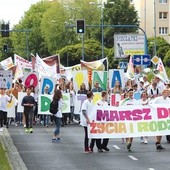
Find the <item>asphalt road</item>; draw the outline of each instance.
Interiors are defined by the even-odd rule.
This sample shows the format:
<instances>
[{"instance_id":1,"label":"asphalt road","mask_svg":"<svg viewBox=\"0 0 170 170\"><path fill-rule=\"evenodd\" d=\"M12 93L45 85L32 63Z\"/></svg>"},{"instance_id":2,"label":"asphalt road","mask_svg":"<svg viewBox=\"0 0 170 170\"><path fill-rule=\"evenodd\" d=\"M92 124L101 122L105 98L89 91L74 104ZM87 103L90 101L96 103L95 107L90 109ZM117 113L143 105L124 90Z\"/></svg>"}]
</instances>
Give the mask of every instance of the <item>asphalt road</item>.
<instances>
[{"instance_id":1,"label":"asphalt road","mask_svg":"<svg viewBox=\"0 0 170 170\"><path fill-rule=\"evenodd\" d=\"M34 127L34 134L26 134L21 126L18 127L10 126L8 130L16 147L24 162L28 170L60 170L58 169L67 170L166 170L170 170L170 144L166 143L165 137L163 137L163 146L167 149L163 151L156 151L154 137L148 137L149 144L141 144L139 138L135 138L133 144L132 148L132 152L127 152L126 145L121 143L121 139L110 139L109 144L110 151L106 153L98 153L96 147L93 154L84 154L83 148L84 132L83 128L77 125L68 125L61 128L61 143L53 143L51 142L54 126L51 126L47 128L39 125Z\"/></svg>"}]
</instances>

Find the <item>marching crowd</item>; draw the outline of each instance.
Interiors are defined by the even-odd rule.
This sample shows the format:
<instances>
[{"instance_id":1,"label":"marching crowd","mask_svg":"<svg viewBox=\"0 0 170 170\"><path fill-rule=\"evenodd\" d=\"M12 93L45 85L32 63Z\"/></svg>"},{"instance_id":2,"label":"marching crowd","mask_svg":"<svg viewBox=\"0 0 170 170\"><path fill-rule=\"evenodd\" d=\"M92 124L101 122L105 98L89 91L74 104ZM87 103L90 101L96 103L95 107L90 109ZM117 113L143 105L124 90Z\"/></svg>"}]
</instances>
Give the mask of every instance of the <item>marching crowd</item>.
<instances>
[{"instance_id":1,"label":"marching crowd","mask_svg":"<svg viewBox=\"0 0 170 170\"><path fill-rule=\"evenodd\" d=\"M170 104L170 84L166 84L156 75L150 82L147 80L147 76L143 76L139 81L128 79L126 82L124 88L122 88L120 83L117 79L113 88L111 90L108 86L108 91L104 91L99 85L98 81L95 82L94 87L87 89L85 83L82 83L79 90L76 92L73 86L73 82L71 81L67 83L63 80L60 84L56 84L53 96L53 100L58 100L58 108L55 115L38 115L38 108L37 106L38 94L36 94L33 86L25 88L22 84L22 82L20 79L14 83L13 88L9 89L0 89L0 131L2 133L4 124L8 128L9 121L7 119L7 104L11 102L13 96L18 100L18 93L22 91L26 91L26 96L22 100L22 105L24 109L23 113L17 113L17 104L16 106L15 117L14 121L16 126L23 124L26 133L33 133L33 127L34 123L41 123L48 128L50 122L55 124L56 128L52 138L52 142L60 142L60 126L64 126L68 123L73 123L75 122L83 126L84 130L84 153L93 153L95 142L99 153L100 152L109 151L108 145L109 139L92 139L89 145L88 130L88 125L90 122L88 108L92 103L93 97L95 92L101 92L101 99L96 104L101 106L105 106L110 105L110 100L109 98L110 94L119 94L124 97L122 100L116 103L117 107L122 105L146 105L150 103L165 103ZM86 94L87 98L82 105L82 111L80 115L74 114L75 100L76 93L79 94ZM62 113L61 109L63 101L62 98L62 93L70 93L70 113ZM156 149L161 150L165 149L161 144L162 136L156 136ZM126 138L127 150L131 152L132 141L133 143L133 138ZM141 142L147 144L148 142L148 136L141 136ZM42 93L43 94L49 94L49 88L47 85ZM168 135L165 137L170 144L170 136ZM14 119L10 119L11 122ZM125 141L122 139L122 143Z\"/></svg>"}]
</instances>

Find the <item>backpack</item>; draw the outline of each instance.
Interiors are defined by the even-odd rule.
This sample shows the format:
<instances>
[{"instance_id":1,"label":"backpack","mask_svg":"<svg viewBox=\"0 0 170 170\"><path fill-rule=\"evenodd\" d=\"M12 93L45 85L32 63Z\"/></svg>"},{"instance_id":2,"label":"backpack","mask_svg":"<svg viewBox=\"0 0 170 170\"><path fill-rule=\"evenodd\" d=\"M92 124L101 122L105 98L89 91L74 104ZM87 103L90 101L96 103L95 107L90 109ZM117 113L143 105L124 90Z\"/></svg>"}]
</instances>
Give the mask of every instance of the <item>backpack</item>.
<instances>
[{"instance_id":1,"label":"backpack","mask_svg":"<svg viewBox=\"0 0 170 170\"><path fill-rule=\"evenodd\" d=\"M58 112L58 100L53 100L50 104L50 108L49 109L50 113L55 114Z\"/></svg>"}]
</instances>

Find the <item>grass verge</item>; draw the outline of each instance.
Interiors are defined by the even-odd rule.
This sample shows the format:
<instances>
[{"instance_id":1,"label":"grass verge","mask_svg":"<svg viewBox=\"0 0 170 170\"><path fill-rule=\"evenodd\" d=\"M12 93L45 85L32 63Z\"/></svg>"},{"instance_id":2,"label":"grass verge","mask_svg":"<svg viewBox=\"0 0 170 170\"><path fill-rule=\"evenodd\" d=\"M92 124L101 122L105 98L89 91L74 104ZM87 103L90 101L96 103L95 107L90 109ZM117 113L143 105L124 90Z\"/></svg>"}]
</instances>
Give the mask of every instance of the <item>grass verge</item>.
<instances>
[{"instance_id":1,"label":"grass verge","mask_svg":"<svg viewBox=\"0 0 170 170\"><path fill-rule=\"evenodd\" d=\"M3 147L1 141L0 143L0 170L11 170L11 167L8 161L8 158L7 158L5 149Z\"/></svg>"}]
</instances>

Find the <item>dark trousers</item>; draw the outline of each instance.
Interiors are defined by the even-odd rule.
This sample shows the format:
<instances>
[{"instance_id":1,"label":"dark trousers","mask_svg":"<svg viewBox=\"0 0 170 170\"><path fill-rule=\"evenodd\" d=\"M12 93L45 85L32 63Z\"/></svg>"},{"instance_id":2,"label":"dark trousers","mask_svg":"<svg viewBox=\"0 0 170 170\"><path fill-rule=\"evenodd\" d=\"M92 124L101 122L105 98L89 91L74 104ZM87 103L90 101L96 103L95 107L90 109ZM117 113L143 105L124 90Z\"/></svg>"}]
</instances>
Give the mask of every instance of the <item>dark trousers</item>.
<instances>
[{"instance_id":1,"label":"dark trousers","mask_svg":"<svg viewBox=\"0 0 170 170\"><path fill-rule=\"evenodd\" d=\"M103 143L101 144L102 148L106 148L108 144L109 140L109 138L105 138L107 139L103 139Z\"/></svg>"},{"instance_id":2,"label":"dark trousers","mask_svg":"<svg viewBox=\"0 0 170 170\"><path fill-rule=\"evenodd\" d=\"M85 136L84 139L84 146L85 150L89 148L89 143L88 134L87 127L84 127Z\"/></svg>"},{"instance_id":3,"label":"dark trousers","mask_svg":"<svg viewBox=\"0 0 170 170\"><path fill-rule=\"evenodd\" d=\"M25 112L26 124L26 128L32 128L33 124L33 117L34 113L33 115L33 110L29 110L31 111Z\"/></svg>"},{"instance_id":4,"label":"dark trousers","mask_svg":"<svg viewBox=\"0 0 170 170\"><path fill-rule=\"evenodd\" d=\"M3 120L4 115L3 117L3 111L0 111L0 127L3 127L3 122L4 118Z\"/></svg>"},{"instance_id":5,"label":"dark trousers","mask_svg":"<svg viewBox=\"0 0 170 170\"><path fill-rule=\"evenodd\" d=\"M93 149L96 141L96 145L98 149L102 149L101 140L102 139L91 139L90 148L92 148Z\"/></svg>"},{"instance_id":6,"label":"dark trousers","mask_svg":"<svg viewBox=\"0 0 170 170\"><path fill-rule=\"evenodd\" d=\"M3 112L3 117L4 125L7 125L7 112Z\"/></svg>"},{"instance_id":7,"label":"dark trousers","mask_svg":"<svg viewBox=\"0 0 170 170\"><path fill-rule=\"evenodd\" d=\"M166 135L167 142L170 142L170 135Z\"/></svg>"},{"instance_id":8,"label":"dark trousers","mask_svg":"<svg viewBox=\"0 0 170 170\"><path fill-rule=\"evenodd\" d=\"M0 112L0 127L3 127L3 125L7 125L7 112L1 111Z\"/></svg>"}]
</instances>

